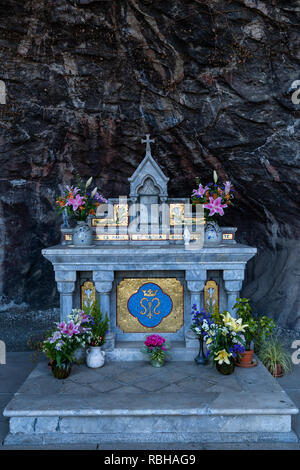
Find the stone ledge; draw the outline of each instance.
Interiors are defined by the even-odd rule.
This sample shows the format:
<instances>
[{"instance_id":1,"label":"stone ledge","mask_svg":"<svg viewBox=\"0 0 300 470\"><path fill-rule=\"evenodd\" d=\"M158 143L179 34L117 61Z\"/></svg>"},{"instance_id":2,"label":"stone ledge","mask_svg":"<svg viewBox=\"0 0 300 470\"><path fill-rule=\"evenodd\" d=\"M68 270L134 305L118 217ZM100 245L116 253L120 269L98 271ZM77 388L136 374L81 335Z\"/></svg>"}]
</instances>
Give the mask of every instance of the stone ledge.
<instances>
[{"instance_id":1,"label":"stone ledge","mask_svg":"<svg viewBox=\"0 0 300 470\"><path fill-rule=\"evenodd\" d=\"M187 433L156 433L130 434L126 433L100 434L63 434L59 433L51 434L31 434L27 435L21 434L8 434L4 442L4 446L25 446L38 445L81 444L90 444L117 443L127 442L130 443L157 443L161 442L168 443L281 443L297 443L298 439L294 431L285 433L276 432L250 433L245 432L237 433L223 433L215 432L211 433L203 432L196 435Z\"/></svg>"}]
</instances>

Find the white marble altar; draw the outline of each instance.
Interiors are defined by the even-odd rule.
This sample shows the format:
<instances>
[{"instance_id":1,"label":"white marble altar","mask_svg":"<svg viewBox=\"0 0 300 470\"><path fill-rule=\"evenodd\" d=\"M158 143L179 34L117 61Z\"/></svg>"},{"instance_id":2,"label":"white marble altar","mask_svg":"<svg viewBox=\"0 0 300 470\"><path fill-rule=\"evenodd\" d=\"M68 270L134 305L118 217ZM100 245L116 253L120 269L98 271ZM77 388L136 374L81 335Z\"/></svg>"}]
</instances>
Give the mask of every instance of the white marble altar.
<instances>
[{"instance_id":1,"label":"white marble altar","mask_svg":"<svg viewBox=\"0 0 300 470\"><path fill-rule=\"evenodd\" d=\"M149 135L146 141L146 155L130 179L130 194L128 198L110 199L107 209L107 216L103 213L91 219L90 223L94 231L93 245L89 247L76 247L72 245L72 228L62 227L63 243L59 245L45 249L41 252L53 265L58 290L60 294L61 318L65 319L72 309L80 307L80 290L83 283L88 280L92 282L99 297L102 311L107 312L110 318L110 331L108 337L108 349L114 350L116 341L140 341L145 337L145 333L160 332L173 341L183 342L189 348L189 342L192 305L203 306L204 298L203 291L207 280L214 280L218 286L219 294L218 299L220 311L227 310L234 315L233 305L241 290L246 264L256 253L256 248L238 244L234 239L236 228L222 227L223 237L221 244L202 245L203 233L194 231L191 209L188 207L189 198L174 199L168 197L167 185L168 180L152 156ZM178 324L174 329L169 321L161 320L149 311L148 318L155 317L156 326L139 328L141 317L136 321L137 327L120 330L118 323L118 310L123 299L117 301L119 283L126 279L132 281L139 278L157 280L157 288L160 289L160 279L177 279L183 288L184 298L182 305L174 300L174 289L166 294L172 299L174 320ZM153 295L151 289L146 292L145 305ZM128 318L133 319L128 310ZM167 295L161 290L160 295ZM182 322L178 323L181 314ZM157 304L163 299L159 297ZM136 222L135 214L139 215ZM189 229L190 237L186 236Z\"/></svg>"}]
</instances>

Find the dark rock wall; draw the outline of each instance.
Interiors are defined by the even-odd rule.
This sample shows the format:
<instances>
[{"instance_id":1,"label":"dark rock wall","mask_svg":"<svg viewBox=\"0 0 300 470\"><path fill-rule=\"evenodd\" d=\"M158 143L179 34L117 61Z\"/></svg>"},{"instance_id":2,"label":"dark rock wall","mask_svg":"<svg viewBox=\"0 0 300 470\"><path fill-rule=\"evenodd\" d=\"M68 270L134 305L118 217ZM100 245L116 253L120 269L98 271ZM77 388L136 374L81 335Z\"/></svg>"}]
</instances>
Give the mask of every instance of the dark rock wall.
<instances>
[{"instance_id":1,"label":"dark rock wall","mask_svg":"<svg viewBox=\"0 0 300 470\"><path fill-rule=\"evenodd\" d=\"M300 1L242 0L110 0L0 0L0 78L7 86L7 105L0 105L0 238L0 288L3 309L21 303L33 310L58 306L52 266L41 257L41 248L58 243L60 220L55 211L55 195L59 193L63 184L73 182L76 172L86 178L92 175L105 196L128 194L127 180L143 157L145 147L139 142L146 131L155 137L152 153L170 180L169 191L172 196L187 196L195 186L194 179L198 175L203 182L209 182L214 168L222 179L230 179L236 187L237 204L222 220L223 224L237 225L239 240L258 247L259 253L249 265L243 294L251 297L253 306L261 313L271 314L282 326L300 329L299 176L299 105L292 103L291 85L299 76L300 46L299 42Z\"/></svg>"}]
</instances>

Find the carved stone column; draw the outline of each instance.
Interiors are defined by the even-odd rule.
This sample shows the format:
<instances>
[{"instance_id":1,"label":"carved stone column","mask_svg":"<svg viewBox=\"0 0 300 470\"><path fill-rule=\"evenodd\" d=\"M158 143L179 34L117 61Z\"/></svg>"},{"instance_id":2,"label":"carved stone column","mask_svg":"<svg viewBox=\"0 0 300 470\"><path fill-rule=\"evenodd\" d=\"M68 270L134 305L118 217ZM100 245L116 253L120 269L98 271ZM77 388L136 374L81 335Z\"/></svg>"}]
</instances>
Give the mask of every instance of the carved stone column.
<instances>
[{"instance_id":1,"label":"carved stone column","mask_svg":"<svg viewBox=\"0 0 300 470\"><path fill-rule=\"evenodd\" d=\"M236 302L236 298L239 297L242 286L242 282L244 278L244 269L240 270L223 270L223 278L225 282L225 288L227 295L227 309L232 316L236 318L236 313L233 307Z\"/></svg>"},{"instance_id":2,"label":"carved stone column","mask_svg":"<svg viewBox=\"0 0 300 470\"><path fill-rule=\"evenodd\" d=\"M191 298L189 311L185 313L185 332L186 348L198 348L198 341L194 333L190 329L192 318L191 314L193 305L197 305L197 309L201 309L203 306L203 292L206 280L206 270L191 270L186 272L187 287L191 294L190 296Z\"/></svg>"},{"instance_id":3,"label":"carved stone column","mask_svg":"<svg viewBox=\"0 0 300 470\"><path fill-rule=\"evenodd\" d=\"M113 331L113 325L111 324L110 305L110 293L111 293L114 276L114 271L93 271L93 278L96 290L100 295L100 307L103 314L107 313L109 320L109 329L106 335L106 339L105 350L113 350L115 346L115 341Z\"/></svg>"},{"instance_id":4,"label":"carved stone column","mask_svg":"<svg viewBox=\"0 0 300 470\"><path fill-rule=\"evenodd\" d=\"M75 287L76 275L76 271L55 271L55 279L57 283L57 287L60 294L60 317L61 321L67 321L67 316L71 313L73 306L73 294Z\"/></svg>"}]
</instances>

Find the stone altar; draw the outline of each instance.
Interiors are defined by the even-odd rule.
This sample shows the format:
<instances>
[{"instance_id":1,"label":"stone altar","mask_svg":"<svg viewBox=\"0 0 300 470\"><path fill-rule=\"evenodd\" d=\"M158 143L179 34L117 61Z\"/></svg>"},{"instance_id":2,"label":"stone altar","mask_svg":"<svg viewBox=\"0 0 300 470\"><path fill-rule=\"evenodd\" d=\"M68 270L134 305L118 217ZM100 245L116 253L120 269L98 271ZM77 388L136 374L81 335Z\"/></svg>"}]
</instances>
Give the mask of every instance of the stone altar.
<instances>
[{"instance_id":1,"label":"stone altar","mask_svg":"<svg viewBox=\"0 0 300 470\"><path fill-rule=\"evenodd\" d=\"M109 199L105 207L100 206L96 216L90 218L89 223L93 230L93 245L88 247L76 247L72 245L72 229L64 224L62 228L62 244L42 250L43 255L53 264L58 289L60 293L61 319L66 318L73 308L79 308L84 303L99 297L101 309L109 314L110 324L106 347L111 359L140 358L135 342L142 341L147 333L159 332L172 341L176 359L192 358L186 352L197 344L190 330L192 304L201 306L218 305L220 311L227 310L235 316L233 306L241 290L246 263L256 254L256 248L238 244L234 239L236 228L222 227L223 236L220 244L203 245L203 214L194 214L187 198L169 198L167 187L168 179L151 155L150 138L147 134L145 157L129 180L130 184L129 198ZM131 345L130 354L117 353L118 347L123 348ZM176 356L176 346L180 347Z\"/></svg>"}]
</instances>

